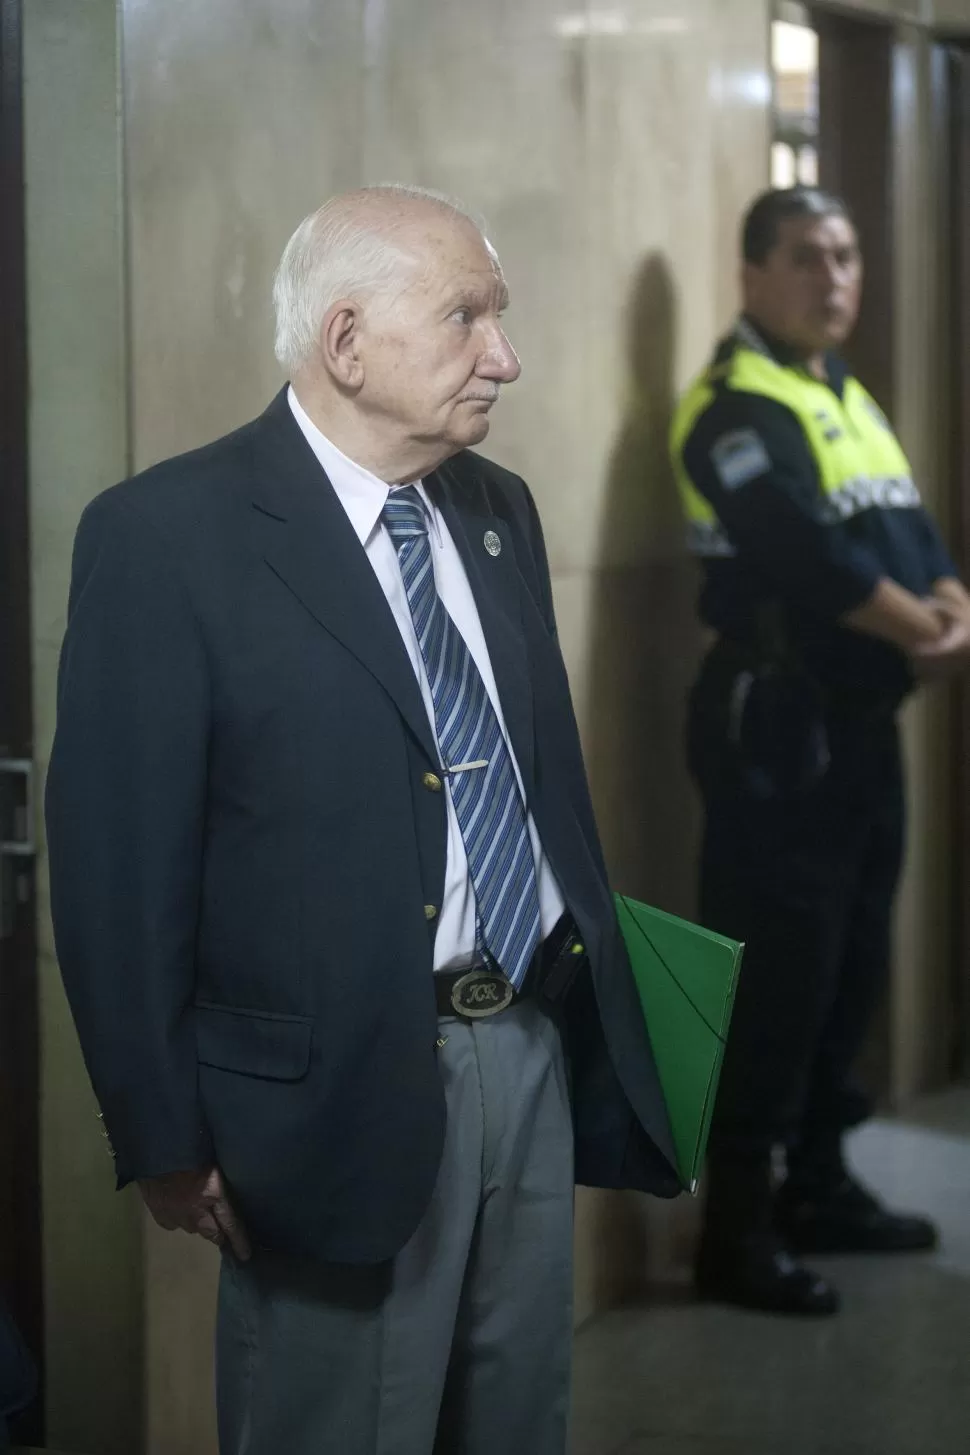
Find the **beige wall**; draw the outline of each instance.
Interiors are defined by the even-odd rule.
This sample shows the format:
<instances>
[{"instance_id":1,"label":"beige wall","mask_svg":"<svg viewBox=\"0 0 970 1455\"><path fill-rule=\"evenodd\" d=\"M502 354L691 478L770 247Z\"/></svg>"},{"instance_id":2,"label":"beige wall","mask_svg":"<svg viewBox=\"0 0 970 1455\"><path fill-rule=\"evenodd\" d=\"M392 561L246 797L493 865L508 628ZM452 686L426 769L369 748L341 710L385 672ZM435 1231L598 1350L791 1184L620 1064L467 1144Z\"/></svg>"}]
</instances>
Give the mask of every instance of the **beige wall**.
<instances>
[{"instance_id":1,"label":"beige wall","mask_svg":"<svg viewBox=\"0 0 970 1455\"><path fill-rule=\"evenodd\" d=\"M127 467L120 166L114 5L107 0L30 0L24 7L26 216L28 257L29 425L36 747L39 775L45 772L53 729L55 673L64 621L67 575L74 528L85 501L125 473ZM132 1455L131 1432L138 1427L141 1392L141 1253L136 1207L113 1193L112 1169L58 976L47 909L46 869L40 862L41 1106L48 1431L52 1446L109 1455Z\"/></svg>"},{"instance_id":2,"label":"beige wall","mask_svg":"<svg viewBox=\"0 0 970 1455\"><path fill-rule=\"evenodd\" d=\"M682 699L695 660L694 588L666 463L665 432L674 392L703 360L734 307L733 235L744 203L767 179L769 0L585 0L571 9L552 0L395 0L121 0L124 128L117 113L115 0L28 0L26 11L37 755L43 768L53 727L53 685L74 526L83 502L121 474L225 431L259 410L280 383L270 348L269 276L294 222L332 190L393 177L453 190L487 215L514 298L507 322L525 371L496 414L489 451L530 480L545 522L561 631L615 883L671 909L690 912L697 808L681 762ZM199 1455L213 1449L210 1349L214 1263L209 1248L144 1227L132 1199L115 1194L44 927L44 1207L48 1281L51 1442L77 1451ZM907 361L900 379L903 430L917 460L932 475L934 440L927 365L932 349L929 246L914 219L927 215L926 37L910 24L900 64L900 311ZM902 973L893 1022L901 1091L930 1074L915 1034L940 983L918 973L923 943L939 958L939 708L911 714L918 843L901 914ZM688 1239L696 1208L580 1194L576 1314L625 1298ZM123 206L118 167L122 130L127 163ZM918 21L921 5L898 3L892 13Z\"/></svg>"}]
</instances>

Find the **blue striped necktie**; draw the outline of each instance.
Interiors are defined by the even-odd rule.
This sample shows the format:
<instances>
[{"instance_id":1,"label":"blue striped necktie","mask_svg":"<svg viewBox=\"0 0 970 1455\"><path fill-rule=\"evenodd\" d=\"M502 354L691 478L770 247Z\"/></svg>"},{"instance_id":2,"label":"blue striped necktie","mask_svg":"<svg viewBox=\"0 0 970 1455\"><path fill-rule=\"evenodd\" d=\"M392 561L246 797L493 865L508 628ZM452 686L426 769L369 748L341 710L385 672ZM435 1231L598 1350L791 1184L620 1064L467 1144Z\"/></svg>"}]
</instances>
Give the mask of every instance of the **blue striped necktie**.
<instances>
[{"instance_id":1,"label":"blue striped necktie","mask_svg":"<svg viewBox=\"0 0 970 1455\"><path fill-rule=\"evenodd\" d=\"M427 514L416 488L410 486L391 491L382 515L396 549L415 630L431 687L438 741L446 772L468 763L488 764L449 773L449 782L476 898L478 948L494 960L513 984L521 985L539 939L540 919L537 879L525 808L508 749L484 683L467 646L439 596L435 584Z\"/></svg>"}]
</instances>

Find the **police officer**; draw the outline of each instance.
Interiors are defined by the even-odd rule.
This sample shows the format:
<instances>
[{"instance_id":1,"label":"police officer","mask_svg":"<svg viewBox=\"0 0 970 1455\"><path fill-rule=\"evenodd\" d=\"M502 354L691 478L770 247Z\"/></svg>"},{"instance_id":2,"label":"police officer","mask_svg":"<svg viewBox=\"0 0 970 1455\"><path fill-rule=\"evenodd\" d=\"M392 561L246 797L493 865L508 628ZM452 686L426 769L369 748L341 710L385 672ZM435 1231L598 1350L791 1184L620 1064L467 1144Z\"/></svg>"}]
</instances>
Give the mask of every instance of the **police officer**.
<instances>
[{"instance_id":1,"label":"police officer","mask_svg":"<svg viewBox=\"0 0 970 1455\"><path fill-rule=\"evenodd\" d=\"M905 455L882 411L833 350L848 337L857 315L863 269L856 232L843 202L817 189L767 191L753 203L743 227L743 315L679 404L672 428L672 451L693 547L703 566L700 615L717 634L692 691L688 730L690 764L706 804L699 893L702 923L747 944L711 1141L706 1219L695 1273L701 1295L784 1314L829 1314L840 1306L836 1288L798 1261L798 1253L883 1252L931 1248L937 1235L929 1220L890 1212L856 1179L843 1157L843 1134L869 1111L849 1076L887 979L891 907L903 853L903 797L896 710L920 677L957 672L970 654L970 600L920 498ZM778 1187L782 1148L787 1174Z\"/></svg>"}]
</instances>

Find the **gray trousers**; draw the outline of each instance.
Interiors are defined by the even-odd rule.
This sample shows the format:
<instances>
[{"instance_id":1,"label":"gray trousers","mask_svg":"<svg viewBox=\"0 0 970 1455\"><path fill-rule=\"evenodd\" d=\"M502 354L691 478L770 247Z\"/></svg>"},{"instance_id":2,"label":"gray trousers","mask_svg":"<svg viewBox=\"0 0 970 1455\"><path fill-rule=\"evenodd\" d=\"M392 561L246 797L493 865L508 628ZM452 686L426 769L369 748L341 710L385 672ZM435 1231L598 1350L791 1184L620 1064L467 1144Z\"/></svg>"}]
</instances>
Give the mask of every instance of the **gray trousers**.
<instances>
[{"instance_id":1,"label":"gray trousers","mask_svg":"<svg viewBox=\"0 0 970 1455\"><path fill-rule=\"evenodd\" d=\"M528 1000L492 1018L472 1023L442 1018L439 1056L448 1110L446 1144L433 1198L415 1235L393 1262L371 1267L315 1264L261 1252L246 1266L225 1255L220 1285L217 1336L217 1396L221 1455L565 1455L572 1335L573 1145L566 1075L559 1029L535 1002Z\"/></svg>"}]
</instances>

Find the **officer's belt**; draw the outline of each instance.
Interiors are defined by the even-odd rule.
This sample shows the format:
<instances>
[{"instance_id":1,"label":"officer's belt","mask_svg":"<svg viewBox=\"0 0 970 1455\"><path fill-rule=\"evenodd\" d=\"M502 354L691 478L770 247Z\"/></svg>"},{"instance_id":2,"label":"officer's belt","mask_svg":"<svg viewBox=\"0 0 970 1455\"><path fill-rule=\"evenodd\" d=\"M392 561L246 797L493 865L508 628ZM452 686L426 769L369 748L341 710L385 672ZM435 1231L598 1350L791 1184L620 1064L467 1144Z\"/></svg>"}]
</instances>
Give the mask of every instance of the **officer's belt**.
<instances>
[{"instance_id":1,"label":"officer's belt","mask_svg":"<svg viewBox=\"0 0 970 1455\"><path fill-rule=\"evenodd\" d=\"M482 963L456 970L438 972L434 977L438 1016L457 1016L471 1020L490 1017L525 999L539 996L549 1002L555 1002L563 996L586 958L586 951L571 915L564 914L547 937L536 949L520 987L516 988L496 966Z\"/></svg>"},{"instance_id":2,"label":"officer's belt","mask_svg":"<svg viewBox=\"0 0 970 1455\"><path fill-rule=\"evenodd\" d=\"M718 632L707 654L718 657L726 670L735 672L798 671L810 678L819 694L820 705L827 719L848 723L880 722L894 718L904 699L899 693L883 694L854 689L843 683L827 683L813 673L787 647L788 657L771 652L753 634L749 638Z\"/></svg>"}]
</instances>

